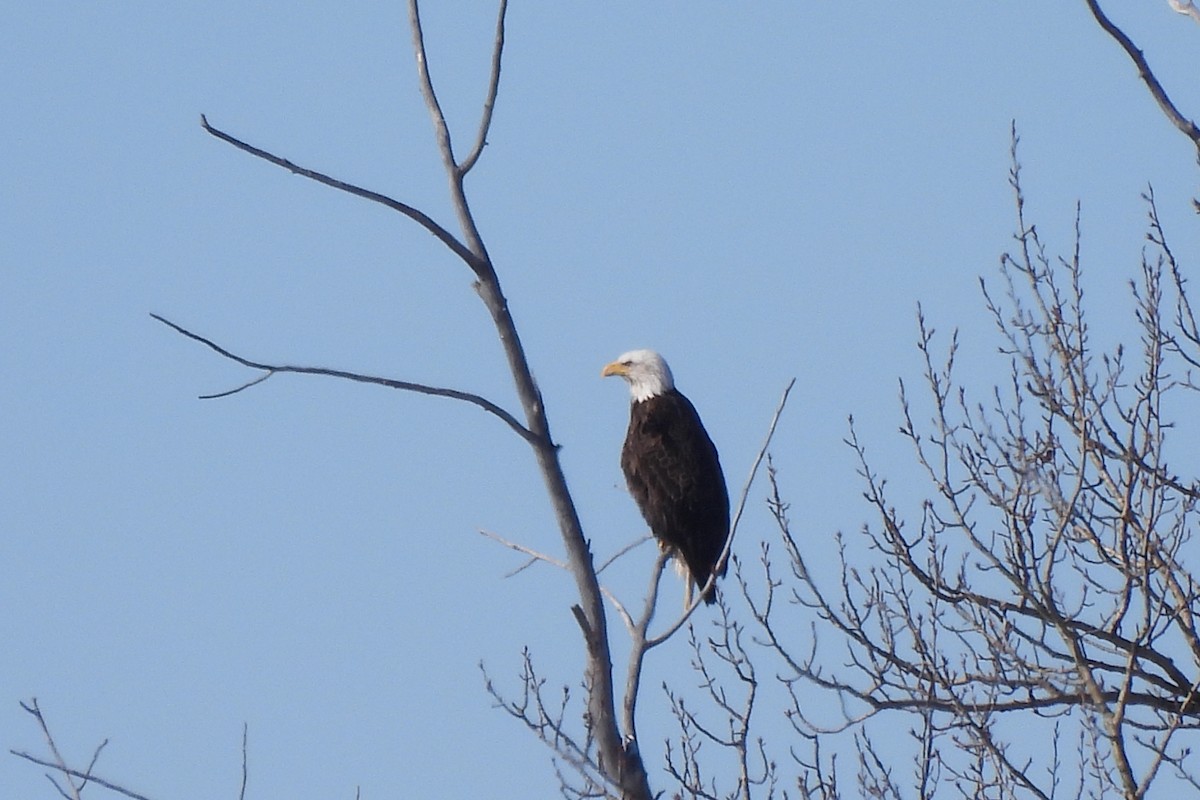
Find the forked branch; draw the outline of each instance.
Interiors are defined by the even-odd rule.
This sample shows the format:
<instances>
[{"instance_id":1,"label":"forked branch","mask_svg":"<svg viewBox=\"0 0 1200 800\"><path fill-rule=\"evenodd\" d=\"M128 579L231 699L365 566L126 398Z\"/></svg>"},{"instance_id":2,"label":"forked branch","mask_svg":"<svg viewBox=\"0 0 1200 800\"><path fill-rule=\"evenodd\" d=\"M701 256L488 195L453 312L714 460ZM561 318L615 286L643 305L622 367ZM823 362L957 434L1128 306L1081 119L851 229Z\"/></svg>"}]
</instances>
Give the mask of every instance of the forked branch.
<instances>
[{"instance_id":1,"label":"forked branch","mask_svg":"<svg viewBox=\"0 0 1200 800\"><path fill-rule=\"evenodd\" d=\"M390 388L458 400L477 406L499 418L529 443L537 443L536 437L510 413L495 403L481 396L464 391L322 367L264 363L251 360L238 355L208 339L185 328L157 314L151 313L151 317L186 337L203 344L224 357L246 367L263 371L265 374L234 389L211 394L200 395L200 399L215 399L230 396L263 382L275 374L284 373L319 375L383 386Z\"/></svg>"},{"instance_id":2,"label":"forked branch","mask_svg":"<svg viewBox=\"0 0 1200 800\"><path fill-rule=\"evenodd\" d=\"M66 789L49 772L46 776L66 800L81 800L81 792L90 782L134 800L150 800L143 795L94 775L93 770L101 752L107 744L107 739L97 747L86 771L81 771L68 767L52 734L36 698L32 698L29 703L21 702L22 709L35 718L53 758L47 759L38 757L26 752L10 749L11 754L30 762L50 769L65 779Z\"/></svg>"},{"instance_id":3,"label":"forked branch","mask_svg":"<svg viewBox=\"0 0 1200 800\"><path fill-rule=\"evenodd\" d=\"M580 603L571 609L584 636L587 652L585 682L588 688L588 717L605 777L626 800L649 800L652 796L643 762L635 744L622 735L617 718L611 655L603 598L590 550L554 444L545 407L500 283L472 214L464 189L465 170L475 163L474 156L462 165L455 161L449 130L430 75L418 0L409 0L409 14L420 84L435 130L435 135L450 182L451 198L467 245L478 261L476 288L492 318L526 417L526 427L534 435L533 450L556 516L572 575L576 582ZM490 84L498 84L503 41L506 0L501 0ZM491 87L478 138L486 140L496 88Z\"/></svg>"}]
</instances>

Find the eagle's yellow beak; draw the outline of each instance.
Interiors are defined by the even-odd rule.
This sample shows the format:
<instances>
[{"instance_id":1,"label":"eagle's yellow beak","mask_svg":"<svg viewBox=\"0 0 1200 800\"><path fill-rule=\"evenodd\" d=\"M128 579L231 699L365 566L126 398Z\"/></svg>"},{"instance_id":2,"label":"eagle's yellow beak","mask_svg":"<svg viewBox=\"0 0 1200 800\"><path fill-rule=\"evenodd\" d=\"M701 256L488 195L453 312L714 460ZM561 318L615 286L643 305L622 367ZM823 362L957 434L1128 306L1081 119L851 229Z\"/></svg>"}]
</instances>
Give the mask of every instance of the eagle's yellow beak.
<instances>
[{"instance_id":1,"label":"eagle's yellow beak","mask_svg":"<svg viewBox=\"0 0 1200 800\"><path fill-rule=\"evenodd\" d=\"M628 373L628 366L616 361L614 361L604 366L601 373L601 377L607 377L615 375L620 376L626 376Z\"/></svg>"}]
</instances>

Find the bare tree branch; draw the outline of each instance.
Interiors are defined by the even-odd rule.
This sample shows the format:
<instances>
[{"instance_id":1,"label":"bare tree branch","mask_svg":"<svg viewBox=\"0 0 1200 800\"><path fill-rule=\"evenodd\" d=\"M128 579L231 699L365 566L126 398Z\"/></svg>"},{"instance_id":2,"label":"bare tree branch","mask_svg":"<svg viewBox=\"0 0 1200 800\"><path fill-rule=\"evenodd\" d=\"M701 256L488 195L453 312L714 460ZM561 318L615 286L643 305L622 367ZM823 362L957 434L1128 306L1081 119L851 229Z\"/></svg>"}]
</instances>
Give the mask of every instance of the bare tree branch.
<instances>
[{"instance_id":1,"label":"bare tree branch","mask_svg":"<svg viewBox=\"0 0 1200 800\"><path fill-rule=\"evenodd\" d=\"M644 535L630 543L619 549L596 569L598 575L604 572L610 566L620 558L654 538L652 534L644 534Z\"/></svg>"},{"instance_id":2,"label":"bare tree branch","mask_svg":"<svg viewBox=\"0 0 1200 800\"><path fill-rule=\"evenodd\" d=\"M54 770L65 778L68 789L64 790L51 774L46 776L60 793L69 800L80 800L80 792L90 782L135 800L150 800L145 796L98 777L92 773L101 752L107 744L107 739L97 747L86 771L79 771L68 767L61 754L38 703L37 698L32 698L29 703L21 702L21 708L35 718L52 755L52 760L43 759L22 751L10 749L11 754L28 761ZM77 778L81 781L77 785L72 778Z\"/></svg>"},{"instance_id":3,"label":"bare tree branch","mask_svg":"<svg viewBox=\"0 0 1200 800\"><path fill-rule=\"evenodd\" d=\"M36 719L53 757L53 763L39 761L24 753L14 753L17 755L45 766L52 766L66 776L69 792L63 789L49 773L47 777L63 797L69 800L80 800L80 792L82 785L77 787L71 779L71 775L50 731L36 698L32 698L28 704L21 702L21 708ZM86 776L77 776L84 777L86 782Z\"/></svg>"},{"instance_id":4,"label":"bare tree branch","mask_svg":"<svg viewBox=\"0 0 1200 800\"><path fill-rule=\"evenodd\" d=\"M474 271L480 266L478 258L445 228L423 212L409 205L377 192L336 179L326 174L300 166L288 160L239 139L228 133L209 124L205 115L201 115L201 125L207 133L232 145L236 148L307 178L330 187L383 205L413 220L441 241Z\"/></svg>"},{"instance_id":5,"label":"bare tree branch","mask_svg":"<svg viewBox=\"0 0 1200 800\"><path fill-rule=\"evenodd\" d=\"M524 545L507 539L493 532L481 528L478 533L507 548L523 554L529 557L527 561L519 567L505 574L506 578L516 575L533 565L540 562L570 572L570 564ZM632 618L619 598L608 587L601 584L600 588L602 593L609 601L621 617L629 631L633 631L635 624ZM615 558L633 548L640 541L622 549L617 556L610 558L606 564L612 563Z\"/></svg>"},{"instance_id":6,"label":"bare tree branch","mask_svg":"<svg viewBox=\"0 0 1200 800\"><path fill-rule=\"evenodd\" d=\"M589 728L582 738L571 734L566 719L567 711L571 704L571 691L564 685L556 703L546 696L546 680L536 672L531 654L527 647L522 653L521 694L516 700L508 700L499 693L483 663L479 665L484 677L486 691L493 697L497 706L522 724L569 766L581 783L572 783L555 762L555 768L564 794L569 797L582 798L608 797L607 786L611 785L611 778L595 751L595 744Z\"/></svg>"},{"instance_id":7,"label":"bare tree branch","mask_svg":"<svg viewBox=\"0 0 1200 800\"><path fill-rule=\"evenodd\" d=\"M487 142L487 138L490 128L499 87L502 57L505 35L505 22L508 0L501 0L497 18L496 28L491 67L491 76L475 144L468 156L456 167L463 176L469 172L478 160Z\"/></svg>"},{"instance_id":8,"label":"bare tree branch","mask_svg":"<svg viewBox=\"0 0 1200 800\"><path fill-rule=\"evenodd\" d=\"M1170 99L1165 89L1150 67L1143 53L1125 33L1109 19L1100 7L1098 0L1084 0L1093 16L1104 31L1120 45L1136 66L1140 77L1146 85L1152 97L1172 124L1191 140L1200 155L1200 130L1194 122L1184 116ZM1187 9L1175 8L1182 13L1191 13Z\"/></svg>"},{"instance_id":9,"label":"bare tree branch","mask_svg":"<svg viewBox=\"0 0 1200 800\"><path fill-rule=\"evenodd\" d=\"M503 421L527 442L539 443L537 437L511 414L493 402L475 394L463 391L327 368L292 365L268 364L251 360L235 354L214 342L179 325L157 314L151 313L151 317L186 337L203 344L224 357L249 368L263 370L266 374L235 389L213 394L201 395L200 399L223 398L259 384L276 373L289 373L326 376L434 396L445 397L469 403L485 410Z\"/></svg>"},{"instance_id":10,"label":"bare tree branch","mask_svg":"<svg viewBox=\"0 0 1200 800\"><path fill-rule=\"evenodd\" d=\"M636 708L640 693L640 686L645 656L649 649L647 645L647 633L656 609L663 570L671 556L667 551L660 549L651 571L651 578L642 613L636 623L627 617L627 626L632 640L626 677L624 700L622 706L622 728L630 736L636 740Z\"/></svg>"},{"instance_id":11,"label":"bare tree branch","mask_svg":"<svg viewBox=\"0 0 1200 800\"><path fill-rule=\"evenodd\" d=\"M241 780L239 791L239 800L245 800L245 796L248 779L248 723L243 723L242 751Z\"/></svg>"},{"instance_id":12,"label":"bare tree branch","mask_svg":"<svg viewBox=\"0 0 1200 800\"><path fill-rule=\"evenodd\" d=\"M485 529L479 529L479 533L485 537L515 551L530 556L530 563L542 562L563 570L568 570L569 566L565 562L516 542L512 541ZM509 573L505 577L510 577L525 569L528 563L517 570Z\"/></svg>"},{"instance_id":13,"label":"bare tree branch","mask_svg":"<svg viewBox=\"0 0 1200 800\"><path fill-rule=\"evenodd\" d=\"M61 766L55 762L42 759L21 751L10 749L11 754L38 765L54 769L67 776L78 778L86 782L94 783L102 787L135 800L150 800L150 798L117 784L113 783L88 772L84 772ZM76 799L77 795L72 795L72 800Z\"/></svg>"}]
</instances>

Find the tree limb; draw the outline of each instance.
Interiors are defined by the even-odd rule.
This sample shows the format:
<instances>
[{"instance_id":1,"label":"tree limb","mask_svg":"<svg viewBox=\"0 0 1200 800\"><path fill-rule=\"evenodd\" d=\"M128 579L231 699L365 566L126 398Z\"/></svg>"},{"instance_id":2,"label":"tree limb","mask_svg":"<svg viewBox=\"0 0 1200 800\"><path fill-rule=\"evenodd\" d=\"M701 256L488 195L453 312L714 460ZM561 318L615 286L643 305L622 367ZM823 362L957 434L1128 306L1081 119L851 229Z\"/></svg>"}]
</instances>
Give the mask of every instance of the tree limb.
<instances>
[{"instance_id":1,"label":"tree limb","mask_svg":"<svg viewBox=\"0 0 1200 800\"><path fill-rule=\"evenodd\" d=\"M35 697L29 703L21 702L20 707L36 719L54 760L46 760L22 751L10 749L11 754L35 764L52 769L66 777L70 793L64 790L52 776L47 773L47 777L67 800L80 800L80 794L85 786L91 782L135 800L149 800L149 798L96 776L92 772L100 753L107 744L107 739L97 747L86 771L82 772L68 767L60 752L38 703ZM81 781L77 786L71 778L77 778Z\"/></svg>"},{"instance_id":2,"label":"tree limb","mask_svg":"<svg viewBox=\"0 0 1200 800\"><path fill-rule=\"evenodd\" d=\"M203 344L224 357L249 368L263 370L266 374L233 390L200 396L200 399L215 399L229 396L258 384L275 374L289 373L327 376L423 394L450 398L472 404L496 416L528 442L535 445L541 441L511 414L493 402L475 394L463 391L327 368L291 365L269 364L254 361L235 354L212 341L181 326L157 314L151 313L151 317L186 337Z\"/></svg>"},{"instance_id":3,"label":"tree limb","mask_svg":"<svg viewBox=\"0 0 1200 800\"><path fill-rule=\"evenodd\" d=\"M1124 32L1109 19L1100 7L1098 0L1084 0L1093 16L1104 31L1120 45L1137 67L1139 76L1146 85L1151 95L1171 123L1193 142L1200 155L1200 128L1191 120L1186 118L1173 103L1150 67L1143 53ZM1188 13L1184 10L1180 13Z\"/></svg>"},{"instance_id":4,"label":"tree limb","mask_svg":"<svg viewBox=\"0 0 1200 800\"><path fill-rule=\"evenodd\" d=\"M423 212L409 205L377 192L336 179L326 174L300 166L288 160L239 139L228 133L209 124L206 115L201 114L201 125L206 132L256 157L327 186L380 204L400 213L416 222L441 241L474 271L479 265L477 257L445 228Z\"/></svg>"},{"instance_id":5,"label":"tree limb","mask_svg":"<svg viewBox=\"0 0 1200 800\"><path fill-rule=\"evenodd\" d=\"M478 160L486 144L498 92L505 35L505 20L508 0L501 0L498 13L489 85L475 144L470 153L456 168L463 175L469 172Z\"/></svg>"}]
</instances>

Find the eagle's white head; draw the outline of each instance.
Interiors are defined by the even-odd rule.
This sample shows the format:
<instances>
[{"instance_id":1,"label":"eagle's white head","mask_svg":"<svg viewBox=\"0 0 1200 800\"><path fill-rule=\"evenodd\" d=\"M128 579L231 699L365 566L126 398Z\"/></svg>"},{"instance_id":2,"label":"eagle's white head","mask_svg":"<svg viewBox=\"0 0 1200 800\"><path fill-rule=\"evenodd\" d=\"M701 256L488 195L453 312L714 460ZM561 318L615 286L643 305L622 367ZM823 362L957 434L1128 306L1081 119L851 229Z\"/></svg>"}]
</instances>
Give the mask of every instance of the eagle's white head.
<instances>
[{"instance_id":1,"label":"eagle's white head","mask_svg":"<svg viewBox=\"0 0 1200 800\"><path fill-rule=\"evenodd\" d=\"M673 376L666 362L659 353L649 350L643 349L627 352L604 367L601 373L602 377L617 375L625 379L629 385L633 401L640 402L662 394L674 388Z\"/></svg>"}]
</instances>

